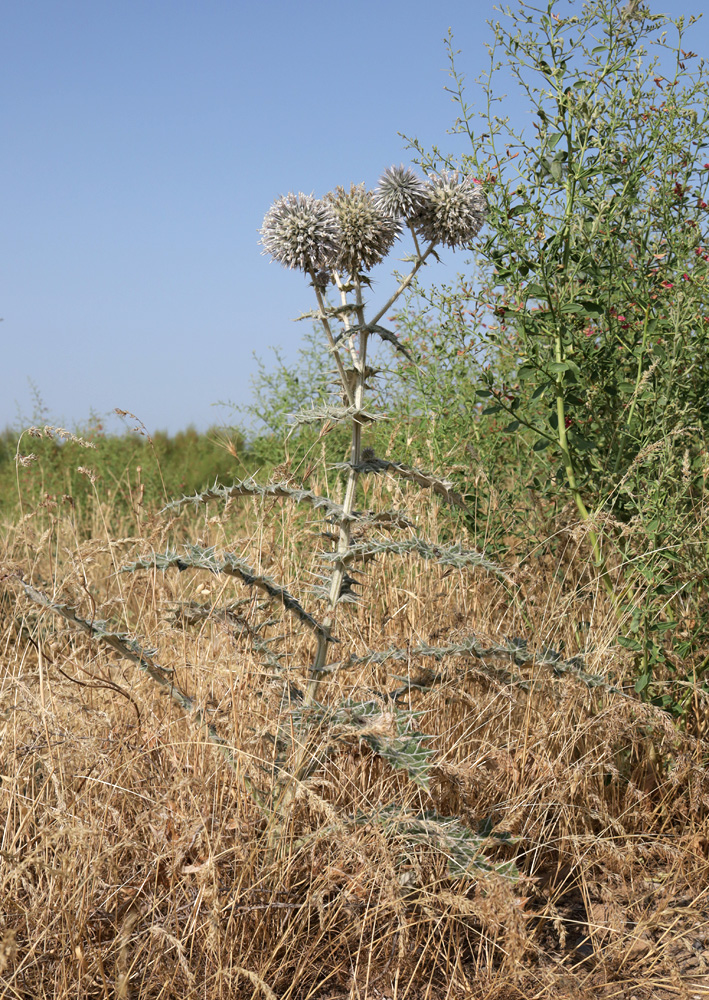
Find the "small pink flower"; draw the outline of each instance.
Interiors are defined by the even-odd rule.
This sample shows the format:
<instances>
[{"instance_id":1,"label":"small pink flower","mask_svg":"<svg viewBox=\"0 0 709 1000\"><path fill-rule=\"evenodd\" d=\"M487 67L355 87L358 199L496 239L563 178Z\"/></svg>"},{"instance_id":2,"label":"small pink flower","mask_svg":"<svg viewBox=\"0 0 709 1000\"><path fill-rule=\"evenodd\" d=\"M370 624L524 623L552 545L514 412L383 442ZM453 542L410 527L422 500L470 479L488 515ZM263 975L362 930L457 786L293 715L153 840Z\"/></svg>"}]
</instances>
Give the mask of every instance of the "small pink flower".
<instances>
[{"instance_id":1,"label":"small pink flower","mask_svg":"<svg viewBox=\"0 0 709 1000\"><path fill-rule=\"evenodd\" d=\"M661 283L663 288L664 287L669 289L673 287L673 283L665 280Z\"/></svg>"}]
</instances>

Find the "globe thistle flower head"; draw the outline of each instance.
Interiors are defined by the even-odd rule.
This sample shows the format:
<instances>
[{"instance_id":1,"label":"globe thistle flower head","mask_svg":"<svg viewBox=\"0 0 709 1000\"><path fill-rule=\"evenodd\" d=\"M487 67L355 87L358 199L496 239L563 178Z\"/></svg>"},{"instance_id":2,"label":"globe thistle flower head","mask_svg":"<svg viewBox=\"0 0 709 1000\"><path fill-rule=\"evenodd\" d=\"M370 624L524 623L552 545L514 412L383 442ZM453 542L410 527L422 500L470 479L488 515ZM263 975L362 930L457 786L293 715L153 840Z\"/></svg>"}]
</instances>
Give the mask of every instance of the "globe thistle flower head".
<instances>
[{"instance_id":1,"label":"globe thistle flower head","mask_svg":"<svg viewBox=\"0 0 709 1000\"><path fill-rule=\"evenodd\" d=\"M330 205L309 195L289 193L275 202L265 216L260 230L264 252L286 267L308 271L332 267L338 248L338 226Z\"/></svg>"},{"instance_id":2,"label":"globe thistle flower head","mask_svg":"<svg viewBox=\"0 0 709 1000\"><path fill-rule=\"evenodd\" d=\"M348 192L341 186L327 196L337 221L339 249L334 266L351 274L368 270L384 258L401 232L401 222L384 212L378 207L371 192L367 191L364 185L353 185Z\"/></svg>"},{"instance_id":3,"label":"globe thistle flower head","mask_svg":"<svg viewBox=\"0 0 709 1000\"><path fill-rule=\"evenodd\" d=\"M437 175L431 178L428 187L428 202L413 221L416 229L428 242L441 243L454 249L466 244L478 234L484 222L488 210L487 201L481 189L477 187L471 177L461 175L457 172L442 171Z\"/></svg>"},{"instance_id":4,"label":"globe thistle flower head","mask_svg":"<svg viewBox=\"0 0 709 1000\"><path fill-rule=\"evenodd\" d=\"M375 194L375 201L377 205L383 212L396 218L402 218L408 222L417 216L426 207L429 197L428 187L413 171L402 164L398 167L394 166L387 169L380 179Z\"/></svg>"}]
</instances>

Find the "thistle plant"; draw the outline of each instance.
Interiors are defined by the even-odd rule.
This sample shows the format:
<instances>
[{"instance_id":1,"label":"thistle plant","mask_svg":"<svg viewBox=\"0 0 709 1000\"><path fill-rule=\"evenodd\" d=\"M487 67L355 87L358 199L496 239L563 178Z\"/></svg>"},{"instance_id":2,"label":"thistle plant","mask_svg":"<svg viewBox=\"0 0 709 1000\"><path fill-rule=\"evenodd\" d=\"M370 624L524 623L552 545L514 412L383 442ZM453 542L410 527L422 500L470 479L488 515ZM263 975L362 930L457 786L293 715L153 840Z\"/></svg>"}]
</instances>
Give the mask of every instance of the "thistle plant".
<instances>
[{"instance_id":1,"label":"thistle plant","mask_svg":"<svg viewBox=\"0 0 709 1000\"><path fill-rule=\"evenodd\" d=\"M131 660L181 708L242 776L254 807L262 813L267 856L277 857L299 788L337 751L352 742L365 747L430 795L431 737L418 730L415 712L398 704L412 687L360 696L331 705L320 695L324 677L347 666L400 660L408 654L402 648L368 649L361 655L330 653L338 648L337 617L341 605L358 600L358 564L372 558L411 556L442 566L478 569L509 581L504 571L480 552L456 544L435 545L413 534L414 525L404 510L362 512L356 505L361 476L393 475L455 507L465 507L465 500L448 481L393 459L382 459L363 445L363 431L383 414L367 408L369 381L376 374L368 362L369 344L374 335L407 355L406 347L380 322L439 246L468 247L483 226L487 203L480 184L455 172L437 174L424 182L406 167L391 167L373 193L360 184L338 189L322 198L292 193L277 200L265 216L260 236L264 252L284 266L302 271L312 286L317 308L310 313L322 330L338 379L340 400L294 414L294 423L343 423L350 431L349 460L330 467L345 477L342 503L285 481L261 485L251 479L212 488L172 502L165 511L216 500L230 503L239 498L278 498L319 511L336 530L322 533L335 548L321 553L322 581L309 595L324 602L325 610L319 614L307 597L295 597L284 583L271 578L238 556L195 544L153 553L121 567L121 572L194 570L236 580L267 603L277 605L313 638L305 692L297 691L285 720L281 717L273 735L275 772L271 787L264 789L257 775L240 767L226 739L208 719L199 704L176 683L173 670L155 659L156 651L103 621L89 619L24 582L25 596L56 614L73 627ZM344 816L336 821L353 827L377 821L387 836L404 840L412 849L423 841L446 857L451 875L491 869L513 877L517 871L511 863L491 864L482 853L491 831L479 835L456 816L439 815L434 809L415 816L397 802L374 814ZM384 304L367 313L364 292L370 285L369 271L389 254L406 229L415 249L406 259L410 266ZM412 645L410 655L438 660L456 656L505 657L519 664L527 657L518 642L487 648L475 639L441 646ZM283 670L283 653L257 628L240 618L236 602L219 611L247 638L253 652L275 677ZM190 606L183 616L186 622L214 616L218 612ZM582 675L580 664L561 661L557 653L554 665ZM408 531L407 538L390 537L397 531Z\"/></svg>"},{"instance_id":2,"label":"thistle plant","mask_svg":"<svg viewBox=\"0 0 709 1000\"><path fill-rule=\"evenodd\" d=\"M375 192L367 191L364 185L352 185L349 190L339 187L320 201L304 194L290 194L278 200L265 216L261 232L263 251L284 266L301 269L310 279L319 308L312 315L320 322L336 367L345 407L326 407L316 415L317 419L348 422L351 430L351 445L336 553L331 557L332 567L327 586L323 589L327 610L310 671L308 699L314 700L325 668L339 604L350 597L354 580L349 573L356 554L351 547L351 528L356 519L355 502L359 477L374 468L363 452L362 431L376 417L364 407L369 371L367 363L369 340L376 334L404 351L394 334L380 326L380 320L409 286L419 270L440 244L455 248L469 245L482 228L486 212L486 199L479 185L471 178L454 173L440 173L423 182L410 168L393 166L384 173ZM416 253L408 259L412 266L391 296L370 320L366 318L363 288L369 284L367 273L388 255L406 225L412 237ZM331 286L339 297L338 305L329 305L325 296ZM312 414L295 415L307 420Z\"/></svg>"}]
</instances>

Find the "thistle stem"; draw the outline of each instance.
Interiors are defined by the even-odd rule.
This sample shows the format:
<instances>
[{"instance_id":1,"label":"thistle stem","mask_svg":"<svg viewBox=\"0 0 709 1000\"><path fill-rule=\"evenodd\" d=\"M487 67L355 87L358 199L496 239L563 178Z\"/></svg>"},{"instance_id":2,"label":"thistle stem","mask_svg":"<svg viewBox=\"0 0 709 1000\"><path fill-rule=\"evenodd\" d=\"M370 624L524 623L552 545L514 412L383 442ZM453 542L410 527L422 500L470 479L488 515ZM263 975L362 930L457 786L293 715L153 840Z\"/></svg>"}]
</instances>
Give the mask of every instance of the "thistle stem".
<instances>
[{"instance_id":1,"label":"thistle stem","mask_svg":"<svg viewBox=\"0 0 709 1000\"><path fill-rule=\"evenodd\" d=\"M332 574L328 598L329 610L323 623L324 629L319 638L315 659L310 671L310 678L305 703L311 703L315 698L327 657L328 638L335 624L336 608L339 601L346 570L344 559L349 549L351 533L351 521L349 515L353 513L359 475L357 468L361 460L361 445L362 423L353 416L351 433L350 468L348 474L343 505L345 517L340 525L337 551L338 557ZM363 403L366 378L366 358L369 333L365 324L364 309L360 277L354 274L355 302L359 333L359 348L355 365L354 407L361 409Z\"/></svg>"},{"instance_id":2,"label":"thistle stem","mask_svg":"<svg viewBox=\"0 0 709 1000\"><path fill-rule=\"evenodd\" d=\"M311 269L310 274L318 303L320 314L320 318L328 340L342 383L344 392L347 398L349 405L354 405L354 399L347 375L328 320L326 311L327 307L317 282L315 272Z\"/></svg>"},{"instance_id":3,"label":"thistle stem","mask_svg":"<svg viewBox=\"0 0 709 1000\"><path fill-rule=\"evenodd\" d=\"M436 244L432 243L422 255L419 255L412 269L406 277L401 282L395 292L375 316L368 324L370 328L377 324L379 321L391 307L396 300L410 285L418 271L428 258L434 251Z\"/></svg>"}]
</instances>

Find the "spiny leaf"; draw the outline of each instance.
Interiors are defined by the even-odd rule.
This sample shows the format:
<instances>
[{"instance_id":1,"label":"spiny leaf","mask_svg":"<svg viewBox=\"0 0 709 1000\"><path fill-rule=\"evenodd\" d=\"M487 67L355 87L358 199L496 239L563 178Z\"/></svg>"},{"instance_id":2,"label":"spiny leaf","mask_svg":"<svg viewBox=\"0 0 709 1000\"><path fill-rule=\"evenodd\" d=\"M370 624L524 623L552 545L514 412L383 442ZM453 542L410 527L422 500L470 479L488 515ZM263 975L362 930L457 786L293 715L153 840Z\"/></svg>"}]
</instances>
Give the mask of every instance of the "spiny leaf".
<instances>
[{"instance_id":1,"label":"spiny leaf","mask_svg":"<svg viewBox=\"0 0 709 1000\"><path fill-rule=\"evenodd\" d=\"M419 815L409 813L400 806L392 804L373 814L359 814L356 820L358 824L370 823L380 825L388 836L400 838L409 846L426 845L446 856L449 875L456 877L471 877L478 871L493 872L514 880L520 876L518 870L512 862L497 863L490 860L483 854L483 850L496 842L514 842L508 834L482 836L464 825L457 817L443 816L433 811L426 811Z\"/></svg>"},{"instance_id":2,"label":"spiny leaf","mask_svg":"<svg viewBox=\"0 0 709 1000\"><path fill-rule=\"evenodd\" d=\"M361 738L373 751L390 765L394 770L404 770L412 781L428 792L430 788L430 767L433 750L424 743L431 736L417 732L412 732L405 736L400 736L394 739L386 739L374 734L364 733Z\"/></svg>"},{"instance_id":3,"label":"spiny leaf","mask_svg":"<svg viewBox=\"0 0 709 1000\"><path fill-rule=\"evenodd\" d=\"M452 656L471 656L480 660L491 658L506 658L521 666L527 663L550 666L556 675L570 674L590 688L598 688L625 698L630 697L622 689L608 683L602 675L585 672L585 659L582 653L566 659L560 659L556 653L550 658L548 649L536 654L529 649L525 640L513 638L504 645L485 646L474 636L446 646L434 646L424 643L407 649L396 647L367 653L361 656L352 656L326 667L329 672L357 665L380 664L388 660L405 661L417 656L428 657L441 661ZM515 683L523 684L527 683L519 678L514 678Z\"/></svg>"},{"instance_id":4,"label":"spiny leaf","mask_svg":"<svg viewBox=\"0 0 709 1000\"><path fill-rule=\"evenodd\" d=\"M468 566L479 566L508 582L512 582L503 569L485 558L482 554L474 550L466 550L459 543L449 546L437 546L418 538L399 541L382 542L374 540L359 542L351 545L346 553L324 553L323 558L332 561L340 560L346 564L355 559L381 554L392 554L403 555L414 553L426 560L431 560L440 565L461 568Z\"/></svg>"},{"instance_id":5,"label":"spiny leaf","mask_svg":"<svg viewBox=\"0 0 709 1000\"><path fill-rule=\"evenodd\" d=\"M429 772L433 750L424 744L432 737L411 729L412 722L418 713L403 710L396 706L383 706L378 700L365 702L346 700L334 706L314 705L294 708L290 714L298 732L317 729L323 735L317 752L322 754L324 746L328 745L330 754L340 745L354 737L363 742L394 769L405 771L410 779L428 791L430 777Z\"/></svg>"},{"instance_id":6,"label":"spiny leaf","mask_svg":"<svg viewBox=\"0 0 709 1000\"><path fill-rule=\"evenodd\" d=\"M265 498L286 498L299 503L307 503L317 509L322 508L334 521L356 520L356 515L346 515L342 506L309 490L293 487L283 482L261 485L249 478L240 482L236 482L230 486L221 486L217 484L208 489L189 497L185 496L167 505L162 512L179 508L189 503L197 506L214 499L227 501L236 497L257 496Z\"/></svg>"},{"instance_id":7,"label":"spiny leaf","mask_svg":"<svg viewBox=\"0 0 709 1000\"><path fill-rule=\"evenodd\" d=\"M378 474L390 472L406 480L414 482L423 487L429 489L449 504L468 512L468 508L461 494L455 491L451 482L437 478L421 470L409 467L398 462L382 459L372 456L354 465L350 463L338 463L332 467L337 468L354 468L357 472Z\"/></svg>"},{"instance_id":8,"label":"spiny leaf","mask_svg":"<svg viewBox=\"0 0 709 1000\"><path fill-rule=\"evenodd\" d=\"M336 318L356 312L358 306L355 304L346 303L342 305L329 307L324 312L320 310L309 310L296 317L295 322L307 319L312 319L321 320L331 318ZM344 336L341 334L336 340Z\"/></svg>"},{"instance_id":9,"label":"spiny leaf","mask_svg":"<svg viewBox=\"0 0 709 1000\"><path fill-rule=\"evenodd\" d=\"M216 556L214 547L206 548L189 545L184 547L184 556L173 550L168 550L164 553L155 553L120 568L120 572L134 572L140 569L155 568L164 570L175 565L180 571L190 568L207 570L217 575L221 574L239 578L248 586L253 586L265 592L270 598L279 602L316 633L323 636L330 642L340 641L331 637L320 623L302 607L296 598L270 578L258 573L234 555L227 553L220 559Z\"/></svg>"},{"instance_id":10,"label":"spiny leaf","mask_svg":"<svg viewBox=\"0 0 709 1000\"><path fill-rule=\"evenodd\" d=\"M406 347L402 345L396 334L378 324L358 324L350 327L346 332L347 335L363 330L367 332L377 334L381 339L390 343L411 362L414 361L413 357Z\"/></svg>"},{"instance_id":11,"label":"spiny leaf","mask_svg":"<svg viewBox=\"0 0 709 1000\"><path fill-rule=\"evenodd\" d=\"M397 511L369 512L352 511L348 514L341 505L307 490L291 486L283 482L261 485L250 478L227 486L221 486L215 483L213 487L191 496L185 496L172 502L162 509L162 513L191 504L196 507L213 499L228 501L236 497L254 496L290 499L297 503L306 503L317 509L322 509L329 519L337 523L349 521L365 524L406 528L412 527L412 522L405 514Z\"/></svg>"},{"instance_id":12,"label":"spiny leaf","mask_svg":"<svg viewBox=\"0 0 709 1000\"><path fill-rule=\"evenodd\" d=\"M371 423L388 419L384 414L370 412L355 406L342 407L330 406L321 406L291 414L291 420L294 426L324 421L328 421L332 423L351 422L362 424Z\"/></svg>"}]
</instances>

